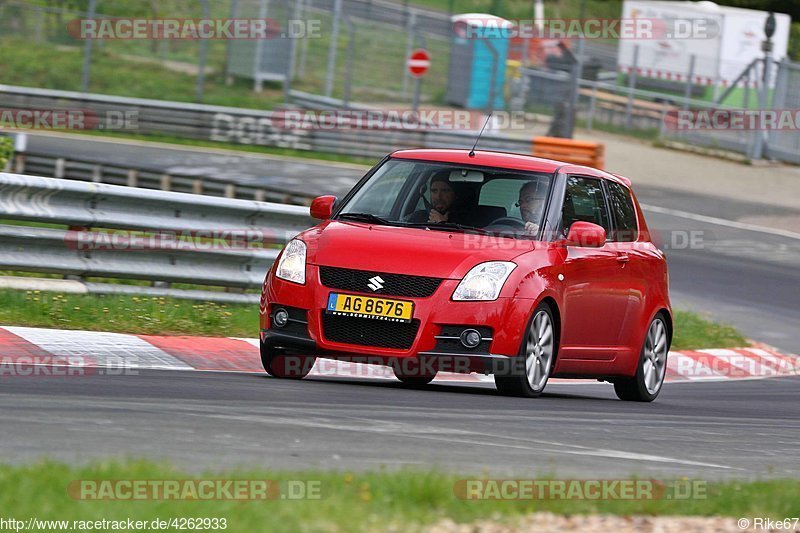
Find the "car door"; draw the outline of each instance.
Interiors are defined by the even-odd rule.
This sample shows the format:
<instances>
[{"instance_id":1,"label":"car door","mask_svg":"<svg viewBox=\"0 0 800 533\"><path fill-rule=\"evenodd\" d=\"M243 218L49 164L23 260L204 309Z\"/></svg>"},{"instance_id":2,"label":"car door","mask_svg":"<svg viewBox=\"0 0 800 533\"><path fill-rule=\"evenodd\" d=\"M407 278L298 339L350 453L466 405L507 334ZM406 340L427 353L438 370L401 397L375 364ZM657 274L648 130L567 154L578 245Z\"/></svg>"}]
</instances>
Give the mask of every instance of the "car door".
<instances>
[{"instance_id":1,"label":"car door","mask_svg":"<svg viewBox=\"0 0 800 533\"><path fill-rule=\"evenodd\" d=\"M561 216L561 231L565 237L572 223L578 221L592 222L606 229L608 239L602 247L567 246L563 264L562 297L562 337L561 357L565 359L585 359L608 360L613 359L619 351L620 332L628 304L629 290L629 270L611 238L613 225L601 179L579 175L567 176Z\"/></svg>"},{"instance_id":2,"label":"car door","mask_svg":"<svg viewBox=\"0 0 800 533\"><path fill-rule=\"evenodd\" d=\"M637 328L641 328L642 323L649 277L647 272L649 268L650 256L648 248L637 241L638 237L638 221L630 190L627 187L607 179L604 184L610 212L612 216L613 228L611 239L615 244L623 269L627 270L628 290L626 312L620 326L620 344L627 345L629 340L637 337Z\"/></svg>"}]
</instances>

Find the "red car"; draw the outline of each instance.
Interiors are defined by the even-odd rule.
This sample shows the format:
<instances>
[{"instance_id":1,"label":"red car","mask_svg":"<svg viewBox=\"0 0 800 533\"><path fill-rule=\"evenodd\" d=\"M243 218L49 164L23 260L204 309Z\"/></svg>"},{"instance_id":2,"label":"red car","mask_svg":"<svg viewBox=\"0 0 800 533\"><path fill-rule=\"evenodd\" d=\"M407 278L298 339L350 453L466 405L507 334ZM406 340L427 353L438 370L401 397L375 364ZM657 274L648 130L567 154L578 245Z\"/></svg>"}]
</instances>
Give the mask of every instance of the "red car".
<instances>
[{"instance_id":1,"label":"red car","mask_svg":"<svg viewBox=\"0 0 800 533\"><path fill-rule=\"evenodd\" d=\"M264 369L275 377L304 378L318 357L391 365L400 381L419 385L431 381L438 371L493 373L500 393L532 397L540 395L550 377L589 378L612 382L619 399L651 402L661 391L673 332L665 256L650 240L645 220L627 179L595 169L522 155L485 151L421 150L395 151L370 170L342 200L327 195L314 199L310 214L323 222L290 240L265 278L260 308L261 352Z\"/></svg>"}]
</instances>

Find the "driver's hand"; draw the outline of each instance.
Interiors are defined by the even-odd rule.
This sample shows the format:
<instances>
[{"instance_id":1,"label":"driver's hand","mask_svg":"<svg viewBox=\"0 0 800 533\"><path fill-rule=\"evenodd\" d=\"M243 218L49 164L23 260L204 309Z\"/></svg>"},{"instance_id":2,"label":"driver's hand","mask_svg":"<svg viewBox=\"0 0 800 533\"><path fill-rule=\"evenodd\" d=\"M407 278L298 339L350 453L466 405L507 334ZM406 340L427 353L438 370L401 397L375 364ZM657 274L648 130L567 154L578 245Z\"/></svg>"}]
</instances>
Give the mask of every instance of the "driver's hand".
<instances>
[{"instance_id":1,"label":"driver's hand","mask_svg":"<svg viewBox=\"0 0 800 533\"><path fill-rule=\"evenodd\" d=\"M539 229L539 225L532 222L526 222L525 225L525 229L527 233L532 235L538 233Z\"/></svg>"},{"instance_id":2,"label":"driver's hand","mask_svg":"<svg viewBox=\"0 0 800 533\"><path fill-rule=\"evenodd\" d=\"M432 223L441 222L449 221L448 220L449 213L442 214L435 209L431 209L429 216L428 222L434 222Z\"/></svg>"}]
</instances>

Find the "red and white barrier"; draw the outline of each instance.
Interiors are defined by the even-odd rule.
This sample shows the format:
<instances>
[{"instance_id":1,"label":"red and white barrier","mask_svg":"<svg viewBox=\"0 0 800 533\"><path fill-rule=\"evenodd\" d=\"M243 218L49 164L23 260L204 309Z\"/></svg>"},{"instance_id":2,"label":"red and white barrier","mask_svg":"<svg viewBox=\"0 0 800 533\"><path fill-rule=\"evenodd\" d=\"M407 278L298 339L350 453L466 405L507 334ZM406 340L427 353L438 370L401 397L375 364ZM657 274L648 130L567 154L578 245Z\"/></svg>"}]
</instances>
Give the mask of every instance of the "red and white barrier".
<instances>
[{"instance_id":1,"label":"red and white barrier","mask_svg":"<svg viewBox=\"0 0 800 533\"><path fill-rule=\"evenodd\" d=\"M259 355L257 339L219 338L187 336L159 336L7 326L0 328L0 377L10 374L21 365L71 365L92 368L162 369L196 371L263 372ZM800 375L800 356L782 354L771 347L759 346L750 348L673 351L669 354L666 381L709 381L766 378L780 376ZM395 379L391 369L384 366L318 359L310 375L345 378ZM437 382L493 382L493 377L476 374L439 373ZM553 380L557 382L582 380Z\"/></svg>"}]
</instances>

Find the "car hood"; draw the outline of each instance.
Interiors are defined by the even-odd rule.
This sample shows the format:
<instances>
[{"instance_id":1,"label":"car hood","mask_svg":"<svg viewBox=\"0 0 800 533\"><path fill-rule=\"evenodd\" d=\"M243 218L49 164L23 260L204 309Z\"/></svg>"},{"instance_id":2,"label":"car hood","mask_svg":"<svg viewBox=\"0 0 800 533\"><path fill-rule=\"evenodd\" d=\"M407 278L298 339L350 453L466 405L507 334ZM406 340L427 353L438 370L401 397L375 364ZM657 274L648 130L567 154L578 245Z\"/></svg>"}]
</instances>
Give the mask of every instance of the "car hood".
<instances>
[{"instance_id":1,"label":"car hood","mask_svg":"<svg viewBox=\"0 0 800 533\"><path fill-rule=\"evenodd\" d=\"M376 225L346 221L328 221L298 236L308 244L307 261L312 264L340 267L344 268L456 279L460 279L475 265L485 261L500 260L508 261L534 248L534 241L446 231Z\"/></svg>"}]
</instances>

